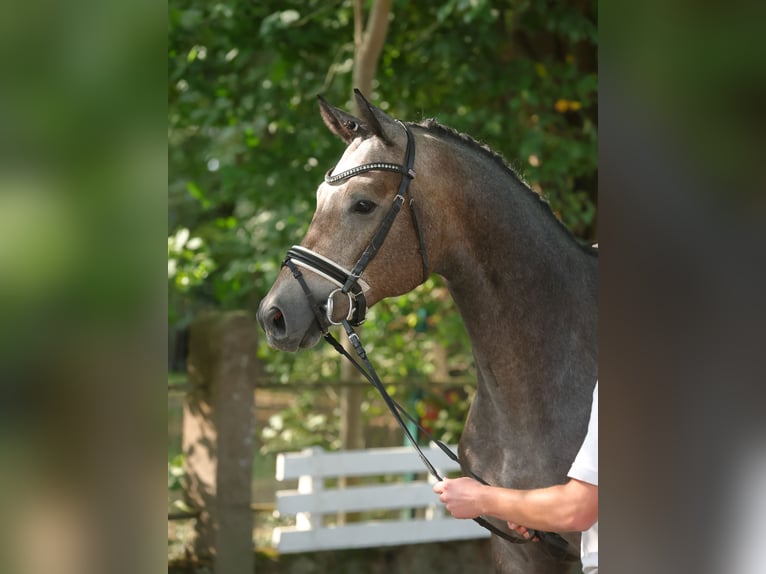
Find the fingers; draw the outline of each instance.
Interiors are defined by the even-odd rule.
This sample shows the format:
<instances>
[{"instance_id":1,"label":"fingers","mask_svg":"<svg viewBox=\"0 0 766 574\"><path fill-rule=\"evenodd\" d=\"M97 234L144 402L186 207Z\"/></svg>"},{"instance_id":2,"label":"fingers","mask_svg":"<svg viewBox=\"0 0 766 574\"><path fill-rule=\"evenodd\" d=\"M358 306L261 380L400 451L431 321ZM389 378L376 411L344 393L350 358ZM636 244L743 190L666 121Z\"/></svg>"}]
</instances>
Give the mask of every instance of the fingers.
<instances>
[{"instance_id":1,"label":"fingers","mask_svg":"<svg viewBox=\"0 0 766 574\"><path fill-rule=\"evenodd\" d=\"M434 484L433 491L439 495L440 502L444 503L447 510L452 514L451 501L451 497L447 494L446 489L446 483L448 479L446 478Z\"/></svg>"},{"instance_id":2,"label":"fingers","mask_svg":"<svg viewBox=\"0 0 766 574\"><path fill-rule=\"evenodd\" d=\"M527 539L530 539L531 535L528 529L525 527L509 521L507 524L509 529L513 530L513 531ZM539 540L536 536L533 540L537 541Z\"/></svg>"},{"instance_id":3,"label":"fingers","mask_svg":"<svg viewBox=\"0 0 766 574\"><path fill-rule=\"evenodd\" d=\"M445 492L447 486L447 482L448 482L452 479L444 478L443 479L435 483L433 487L433 491L438 494L441 494Z\"/></svg>"}]
</instances>

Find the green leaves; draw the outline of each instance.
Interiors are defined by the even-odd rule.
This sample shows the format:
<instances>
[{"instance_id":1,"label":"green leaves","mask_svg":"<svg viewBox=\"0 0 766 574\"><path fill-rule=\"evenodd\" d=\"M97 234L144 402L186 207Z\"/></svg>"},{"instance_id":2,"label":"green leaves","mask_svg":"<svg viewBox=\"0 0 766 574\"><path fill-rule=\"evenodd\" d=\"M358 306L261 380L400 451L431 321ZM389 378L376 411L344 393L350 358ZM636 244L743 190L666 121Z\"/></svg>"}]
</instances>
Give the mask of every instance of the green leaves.
<instances>
[{"instance_id":1,"label":"green leaves","mask_svg":"<svg viewBox=\"0 0 766 574\"><path fill-rule=\"evenodd\" d=\"M199 202L201 208L204 210L208 209L211 205L211 201L208 199L204 193L196 183L189 181L191 182L186 182L186 188L190 195Z\"/></svg>"},{"instance_id":2,"label":"green leaves","mask_svg":"<svg viewBox=\"0 0 766 574\"><path fill-rule=\"evenodd\" d=\"M265 18L263 20L260 27L260 34L263 36L268 36L276 29L283 29L288 27L296 22L300 19L300 13L296 10L289 9L272 13Z\"/></svg>"},{"instance_id":3,"label":"green leaves","mask_svg":"<svg viewBox=\"0 0 766 574\"><path fill-rule=\"evenodd\" d=\"M184 486L183 482L185 478L184 463L184 454L178 454L168 461L167 466L168 491L182 491Z\"/></svg>"},{"instance_id":4,"label":"green leaves","mask_svg":"<svg viewBox=\"0 0 766 574\"><path fill-rule=\"evenodd\" d=\"M203 241L200 237L189 238L189 230L181 227L174 236L168 238L168 277L180 291L187 291L193 287L202 284L216 267L216 263L212 258Z\"/></svg>"}]
</instances>

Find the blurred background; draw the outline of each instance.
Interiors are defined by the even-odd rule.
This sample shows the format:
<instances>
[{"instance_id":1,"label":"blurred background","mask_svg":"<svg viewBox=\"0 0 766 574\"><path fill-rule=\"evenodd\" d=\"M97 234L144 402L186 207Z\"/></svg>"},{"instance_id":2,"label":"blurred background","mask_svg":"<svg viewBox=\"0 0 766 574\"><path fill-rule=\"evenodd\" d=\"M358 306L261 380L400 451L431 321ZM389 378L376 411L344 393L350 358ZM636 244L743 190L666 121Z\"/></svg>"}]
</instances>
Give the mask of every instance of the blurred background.
<instances>
[{"instance_id":1,"label":"blurred background","mask_svg":"<svg viewBox=\"0 0 766 574\"><path fill-rule=\"evenodd\" d=\"M350 109L352 86L361 85L371 100L396 117L413 121L432 116L486 143L505 156L580 238L600 241L601 386L603 563L616 572L761 572L766 448L763 335L766 283L763 158L766 63L758 49L766 5L755 2L605 2L561 2L392 2L372 78L356 65L358 36L378 3L112 2L31 0L0 5L0 316L0 502L6 518L0 531L0 568L5 572L147 572L163 568L176 546L167 519L185 471L179 461L179 405L189 393L166 385L190 385L183 342L195 318L207 312L252 311L276 272L286 247L300 239L311 214L316 184L343 149L319 121L314 95L322 93L337 107ZM425 417L450 410L449 421L460 421L470 390L470 352L442 286L433 279L409 296L377 306L363 333L388 381ZM272 353L255 342L272 398L252 433L258 457L318 439L333 447L343 442L341 388L337 401L325 384L343 379L339 365L316 350L292 356ZM325 417L312 420L323 432L281 432L314 399L292 383L315 383ZM399 442L376 417L374 401L363 395L365 444ZM419 386L445 391L419 398L411 390ZM379 344L384 327L391 346Z\"/></svg>"}]
</instances>

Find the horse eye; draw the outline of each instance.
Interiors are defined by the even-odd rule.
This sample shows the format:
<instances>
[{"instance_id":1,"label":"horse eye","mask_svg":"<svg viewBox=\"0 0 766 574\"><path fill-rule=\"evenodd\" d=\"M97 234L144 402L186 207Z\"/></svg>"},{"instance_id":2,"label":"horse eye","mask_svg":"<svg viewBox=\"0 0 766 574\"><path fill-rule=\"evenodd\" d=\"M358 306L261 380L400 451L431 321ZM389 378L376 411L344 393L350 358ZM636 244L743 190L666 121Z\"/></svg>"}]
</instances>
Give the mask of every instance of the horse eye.
<instances>
[{"instance_id":1,"label":"horse eye","mask_svg":"<svg viewBox=\"0 0 766 574\"><path fill-rule=\"evenodd\" d=\"M367 200L359 200L352 205L352 210L354 213L367 214L372 212L377 206L374 202Z\"/></svg>"}]
</instances>

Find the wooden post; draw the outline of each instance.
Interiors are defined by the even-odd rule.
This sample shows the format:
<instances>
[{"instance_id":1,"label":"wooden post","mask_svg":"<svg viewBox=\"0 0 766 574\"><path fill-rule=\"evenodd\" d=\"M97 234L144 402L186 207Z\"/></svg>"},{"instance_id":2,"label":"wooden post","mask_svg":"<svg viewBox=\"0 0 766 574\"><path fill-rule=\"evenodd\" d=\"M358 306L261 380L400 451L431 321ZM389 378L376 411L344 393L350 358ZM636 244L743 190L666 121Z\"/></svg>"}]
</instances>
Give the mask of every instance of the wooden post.
<instances>
[{"instance_id":1,"label":"wooden post","mask_svg":"<svg viewBox=\"0 0 766 574\"><path fill-rule=\"evenodd\" d=\"M202 511L197 523L193 548L194 557L201 562L212 563L212 570L218 574L250 572L254 571L253 518L250 506L254 441L254 390L258 372L256 323L244 312L206 313L198 318L191 327L188 366L189 379L194 388L187 394L184 406L183 445L187 483L186 496L189 505Z\"/></svg>"}]
</instances>

